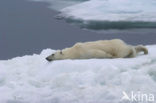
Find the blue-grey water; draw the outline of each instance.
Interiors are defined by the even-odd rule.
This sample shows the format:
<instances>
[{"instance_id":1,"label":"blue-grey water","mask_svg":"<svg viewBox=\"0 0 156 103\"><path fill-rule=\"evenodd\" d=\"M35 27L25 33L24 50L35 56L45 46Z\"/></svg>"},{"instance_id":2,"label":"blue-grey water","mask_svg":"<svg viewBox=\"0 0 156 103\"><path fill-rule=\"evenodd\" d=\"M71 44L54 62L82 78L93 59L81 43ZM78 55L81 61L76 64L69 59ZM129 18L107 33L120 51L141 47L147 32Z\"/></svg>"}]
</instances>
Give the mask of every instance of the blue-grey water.
<instances>
[{"instance_id":1,"label":"blue-grey water","mask_svg":"<svg viewBox=\"0 0 156 103\"><path fill-rule=\"evenodd\" d=\"M59 13L48 8L49 4L48 3L36 2L32 2L24 0L0 0L0 60L9 59L17 56L30 55L34 53L39 53L44 49L49 48L56 49L60 49L71 46L75 43L77 42L84 41L89 41L103 39L109 39L118 38L122 39L128 43L133 44L145 44L147 45L152 44L156 44L156 29L148 29L144 28L140 29L135 29L113 30L103 30L96 32L89 30L84 30L79 27L80 26L72 25L63 20L58 20L54 17Z\"/></svg>"}]
</instances>

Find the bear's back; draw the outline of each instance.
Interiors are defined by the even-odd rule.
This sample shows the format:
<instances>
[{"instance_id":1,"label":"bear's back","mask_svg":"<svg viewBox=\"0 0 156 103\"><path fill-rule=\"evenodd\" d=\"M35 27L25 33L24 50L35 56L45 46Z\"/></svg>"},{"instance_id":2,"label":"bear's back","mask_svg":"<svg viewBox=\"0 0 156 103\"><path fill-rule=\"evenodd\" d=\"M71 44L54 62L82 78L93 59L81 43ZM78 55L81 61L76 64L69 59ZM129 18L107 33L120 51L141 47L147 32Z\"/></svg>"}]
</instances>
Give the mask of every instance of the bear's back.
<instances>
[{"instance_id":1,"label":"bear's back","mask_svg":"<svg viewBox=\"0 0 156 103\"><path fill-rule=\"evenodd\" d=\"M118 39L115 39L111 40L101 40L89 42L80 43L76 43L73 47L79 49L77 48L81 48L81 49L83 48L88 49L86 48L91 49L106 49L106 50L119 46L119 45L122 46L122 45L125 46L125 44L122 40Z\"/></svg>"}]
</instances>

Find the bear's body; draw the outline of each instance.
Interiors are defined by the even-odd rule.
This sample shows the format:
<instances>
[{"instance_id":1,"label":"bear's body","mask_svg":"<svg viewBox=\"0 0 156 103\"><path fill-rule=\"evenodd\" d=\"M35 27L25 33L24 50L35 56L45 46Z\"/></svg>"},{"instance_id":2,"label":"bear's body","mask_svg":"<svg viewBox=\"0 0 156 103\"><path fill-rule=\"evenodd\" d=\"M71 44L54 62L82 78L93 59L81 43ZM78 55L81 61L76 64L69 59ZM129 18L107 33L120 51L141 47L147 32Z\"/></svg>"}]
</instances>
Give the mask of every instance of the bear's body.
<instances>
[{"instance_id":1,"label":"bear's body","mask_svg":"<svg viewBox=\"0 0 156 103\"><path fill-rule=\"evenodd\" d=\"M119 39L114 39L112 40L102 40L91 42L80 43L76 43L73 47L69 48L66 48L61 51L57 51L57 52L51 55L46 58L49 61L55 60L68 59L83 59L100 58L121 58L130 57L134 57L138 54L137 53L142 51L145 53L143 54L148 54L148 50L143 46L142 45L136 46L134 46L128 45L121 40Z\"/></svg>"}]
</instances>

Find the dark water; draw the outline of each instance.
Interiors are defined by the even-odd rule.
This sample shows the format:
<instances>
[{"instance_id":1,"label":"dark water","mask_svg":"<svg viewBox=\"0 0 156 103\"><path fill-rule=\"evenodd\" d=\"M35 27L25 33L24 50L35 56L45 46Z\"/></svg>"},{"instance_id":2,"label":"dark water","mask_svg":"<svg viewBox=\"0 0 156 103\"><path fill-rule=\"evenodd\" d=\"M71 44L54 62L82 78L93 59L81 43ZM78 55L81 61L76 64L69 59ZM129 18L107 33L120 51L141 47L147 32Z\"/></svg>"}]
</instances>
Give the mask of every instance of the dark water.
<instances>
[{"instance_id":1,"label":"dark water","mask_svg":"<svg viewBox=\"0 0 156 103\"><path fill-rule=\"evenodd\" d=\"M85 20L85 21L72 18L67 18L66 20L68 23L72 23L77 25L81 27L81 28L85 28L93 30L101 30L116 29L124 30L127 29L140 29L147 28L156 29L156 22L147 22L139 21L141 22L137 21L136 22L132 21L116 21L112 22L108 21L95 21L97 20L93 21L89 21ZM58 17L59 19L59 16Z\"/></svg>"},{"instance_id":2,"label":"dark water","mask_svg":"<svg viewBox=\"0 0 156 103\"><path fill-rule=\"evenodd\" d=\"M156 44L156 29L143 29L115 30L110 30L100 31L99 33L86 30L83 30L76 26L67 23L63 20L57 20L54 18L58 13L47 8L48 4L44 3L28 2L30 1L20 0L0 0L0 60L13 58L13 57L26 55L30 55L34 53L39 53L44 49L48 48L57 49L62 49L62 48L70 46L77 42L84 41L89 41L103 39L109 39L118 38L122 39L128 43L133 44Z\"/></svg>"}]
</instances>

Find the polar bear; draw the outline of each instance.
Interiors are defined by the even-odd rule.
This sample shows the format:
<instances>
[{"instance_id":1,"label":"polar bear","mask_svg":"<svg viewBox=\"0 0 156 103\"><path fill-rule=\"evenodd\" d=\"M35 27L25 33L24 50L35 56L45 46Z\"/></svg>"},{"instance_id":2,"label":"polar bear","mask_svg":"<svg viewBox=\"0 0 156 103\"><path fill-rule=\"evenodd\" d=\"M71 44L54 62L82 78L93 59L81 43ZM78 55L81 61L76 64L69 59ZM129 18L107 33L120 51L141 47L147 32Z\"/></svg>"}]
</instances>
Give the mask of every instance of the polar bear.
<instances>
[{"instance_id":1,"label":"polar bear","mask_svg":"<svg viewBox=\"0 0 156 103\"><path fill-rule=\"evenodd\" d=\"M55 60L72 59L83 59L100 58L126 58L135 57L137 54L138 53L143 51L145 53L143 54L148 54L148 52L147 48L142 45L132 46L133 45L128 45L123 41L119 39L113 39L111 40L101 40L89 42L80 43L76 43L75 45L69 48L64 48L66 49L56 51L54 54L52 54L46 58L46 60L51 61Z\"/></svg>"}]
</instances>

